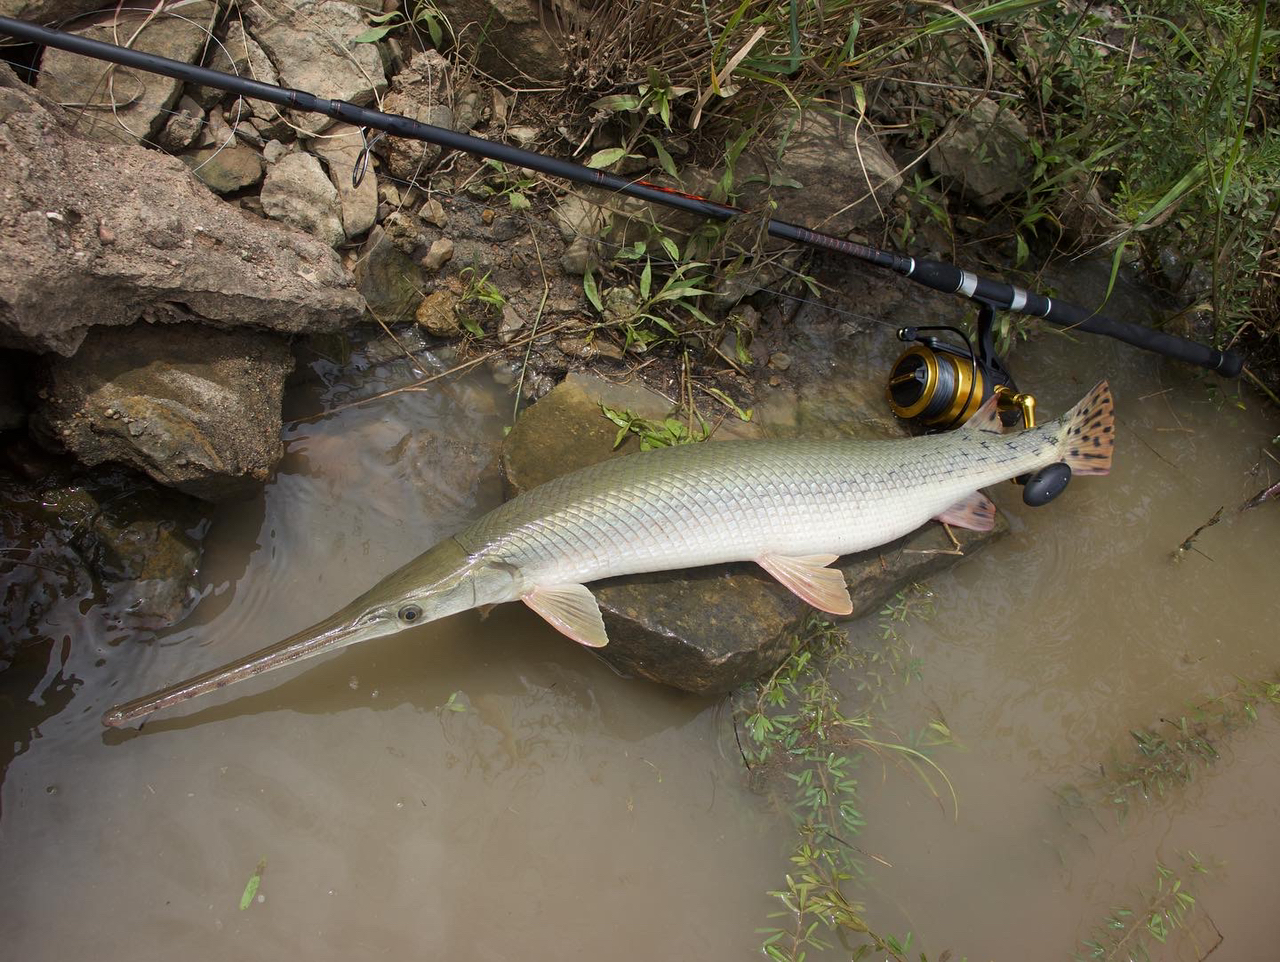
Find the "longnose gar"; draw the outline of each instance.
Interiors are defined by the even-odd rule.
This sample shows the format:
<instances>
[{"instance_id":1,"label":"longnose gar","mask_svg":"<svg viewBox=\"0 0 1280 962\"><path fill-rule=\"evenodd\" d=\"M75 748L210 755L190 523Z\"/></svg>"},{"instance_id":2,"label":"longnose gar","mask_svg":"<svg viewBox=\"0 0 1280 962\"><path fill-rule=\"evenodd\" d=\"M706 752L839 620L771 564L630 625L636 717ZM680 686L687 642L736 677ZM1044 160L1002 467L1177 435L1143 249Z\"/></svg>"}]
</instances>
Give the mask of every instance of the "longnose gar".
<instances>
[{"instance_id":1,"label":"longnose gar","mask_svg":"<svg viewBox=\"0 0 1280 962\"><path fill-rule=\"evenodd\" d=\"M849 615L853 606L841 571L827 567L840 556L886 543L934 519L977 530L991 529L996 507L978 489L1062 461L1076 474L1107 474L1113 447L1113 402L1105 381L1060 419L1016 434L1004 435L993 396L962 429L945 434L890 441L724 441L665 448L613 459L552 480L505 503L393 573L337 613L305 631L230 664L107 711L103 723L115 727L196 696L311 657L476 607L521 600L569 638L589 647L603 647L608 640L600 609L585 583L606 577L736 561L754 561L803 600L828 613Z\"/></svg>"}]
</instances>

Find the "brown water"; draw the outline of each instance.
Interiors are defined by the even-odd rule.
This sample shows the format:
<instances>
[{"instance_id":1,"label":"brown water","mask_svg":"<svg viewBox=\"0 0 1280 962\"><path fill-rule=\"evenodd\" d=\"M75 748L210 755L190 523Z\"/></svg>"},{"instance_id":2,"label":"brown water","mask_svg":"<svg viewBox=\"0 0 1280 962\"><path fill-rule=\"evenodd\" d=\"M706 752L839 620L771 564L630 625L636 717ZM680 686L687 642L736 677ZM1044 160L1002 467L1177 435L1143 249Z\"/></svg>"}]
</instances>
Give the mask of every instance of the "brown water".
<instances>
[{"instance_id":1,"label":"brown water","mask_svg":"<svg viewBox=\"0 0 1280 962\"><path fill-rule=\"evenodd\" d=\"M72 602L51 616L54 653L39 689L52 711L9 767L0 790L0 925L6 959L263 958L735 958L756 954L793 839L789 822L748 790L725 704L623 679L516 605L482 620L475 612L348 650L301 673L247 684L129 732L103 732L97 717L108 705L247 652L309 624L496 501L493 475L472 483L501 433L509 402L478 379L450 391L406 395L290 428L288 459L259 502L223 509L206 541L203 598L190 618L149 645L134 638L79 636ZM1225 936L1214 961L1271 958L1280 933L1272 866L1280 850L1280 722L1269 711L1225 741L1223 758L1153 803L1135 805L1121 825L1105 804L1065 809L1059 794L1126 751L1129 728L1152 726L1241 677L1272 676L1280 667L1280 505L1231 513L1279 472L1263 451L1280 422L1215 401L1185 374L1121 346L1047 339L1018 352L1017 369L1049 413L1073 403L1100 371L1111 375L1121 418L1114 474L1078 482L1050 509L1025 509L1011 485L994 493L1014 526L1010 537L932 582L938 616L905 629L924 674L890 703L891 721L916 729L940 713L961 744L934 754L958 789L958 817L909 777L867 765L860 770L867 827L858 844L880 857L859 896L880 932L913 932L932 959L945 948L972 959L1068 958L1112 905L1139 903L1160 858L1175 867L1184 848L1223 865L1197 887L1202 912ZM316 363L317 375L290 396L295 416L408 377L404 368ZM1169 552L1222 504L1228 514L1179 565ZM867 362L860 344L838 348L833 376ZM239 910L246 884L261 858L267 861L257 900ZM27 707L2 722L25 744ZM1169 958L1199 957L1184 941ZM867 644L873 625L852 629Z\"/></svg>"}]
</instances>

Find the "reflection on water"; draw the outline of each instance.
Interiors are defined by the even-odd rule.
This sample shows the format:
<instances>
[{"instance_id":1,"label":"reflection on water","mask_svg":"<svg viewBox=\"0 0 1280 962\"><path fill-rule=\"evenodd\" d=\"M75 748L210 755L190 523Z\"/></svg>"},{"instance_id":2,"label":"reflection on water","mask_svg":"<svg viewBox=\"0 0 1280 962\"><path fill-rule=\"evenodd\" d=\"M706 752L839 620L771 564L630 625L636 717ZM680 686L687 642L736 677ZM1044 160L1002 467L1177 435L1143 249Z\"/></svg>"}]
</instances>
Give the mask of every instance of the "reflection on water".
<instances>
[{"instance_id":1,"label":"reflection on water","mask_svg":"<svg viewBox=\"0 0 1280 962\"><path fill-rule=\"evenodd\" d=\"M416 393L290 425L285 465L257 503L222 508L206 541L202 597L193 614L154 643L72 644L49 655L60 701L10 765L0 791L0 920L9 957L129 959L176 953L194 959L453 955L460 958L731 958L755 953L784 872L791 827L748 791L729 720L720 703L621 678L518 606L465 615L350 649L295 675L277 675L156 718L141 731L103 732L97 718L108 705L255 649L312 623L498 500L491 462L507 405L477 381L443 392ZM1186 376L1118 345L1050 339L1022 349L1016 366L1048 413L1074 403L1100 370L1111 374L1121 418L1114 475L1075 482L1060 503L1033 512L1010 486L994 492L1014 527L1008 538L933 582L937 617L908 629L925 674L892 708L905 730L941 713L962 746L937 755L960 793L959 822L910 778L863 776L865 848L882 856L862 897L880 931L915 931L933 958L946 947L972 959L1067 957L1111 906L1125 903L1184 848L1227 864L1200 887L1203 908L1226 937L1214 959L1254 959L1280 935L1267 868L1280 842L1277 718L1270 715L1233 736L1214 767L1118 824L1112 810L1064 812L1058 795L1124 749L1128 731L1184 711L1190 701L1278 669L1280 510L1232 511L1266 483L1266 443L1278 425L1215 400ZM407 377L394 363L367 368L355 387L338 366L313 358L311 378L290 395L295 417ZM1222 504L1228 512L1179 565L1169 552ZM238 909L246 881L265 857L259 901ZM24 723L6 712L6 737Z\"/></svg>"}]
</instances>

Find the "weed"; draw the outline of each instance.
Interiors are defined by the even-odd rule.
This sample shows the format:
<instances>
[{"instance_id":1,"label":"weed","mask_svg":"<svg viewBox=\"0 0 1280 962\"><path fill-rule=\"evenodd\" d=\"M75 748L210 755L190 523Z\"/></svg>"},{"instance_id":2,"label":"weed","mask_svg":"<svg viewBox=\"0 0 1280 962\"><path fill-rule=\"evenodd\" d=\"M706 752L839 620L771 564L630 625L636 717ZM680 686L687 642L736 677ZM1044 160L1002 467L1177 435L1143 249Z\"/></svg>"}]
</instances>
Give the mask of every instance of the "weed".
<instances>
[{"instance_id":1,"label":"weed","mask_svg":"<svg viewBox=\"0 0 1280 962\"><path fill-rule=\"evenodd\" d=\"M833 936L848 946L850 938L862 943L851 956L857 959L874 950L905 960L912 941L877 934L863 919L864 907L847 893L848 887L865 874L854 840L864 824L854 772L860 759L869 753L882 761L893 760L911 768L937 796L932 778L941 778L956 803L947 775L920 749L924 743L941 744L949 739L950 731L941 721L929 729L930 737L913 745L891 736L878 736L874 714L866 705L851 713L841 681L853 676L856 692L877 691L883 704L886 672L906 671L911 659L900 629L925 608L916 604L924 592L917 589L902 593L881 612L882 646L876 654L852 647L841 629L815 616L794 639L790 655L768 680L735 695L735 713L746 735L743 757L756 775L768 771L783 772L788 790L787 807L798 833L783 887L769 892L782 906L769 916L775 923L761 930L763 952L779 962L797 962L809 952L830 949ZM868 683L859 678L868 667L878 675Z\"/></svg>"},{"instance_id":2,"label":"weed","mask_svg":"<svg viewBox=\"0 0 1280 962\"><path fill-rule=\"evenodd\" d=\"M707 329L715 326L698 305L699 299L710 292L701 286L706 280L704 262L690 261L676 264L655 291L653 263L647 253L645 241L638 241L622 250L618 256L623 260L645 260L634 288L628 285L601 290L590 270L583 277L584 292L590 304L610 322L620 327L625 335L624 349L643 351L663 340L678 340L684 332L679 329L672 312L682 312Z\"/></svg>"},{"instance_id":3,"label":"weed","mask_svg":"<svg viewBox=\"0 0 1280 962\"><path fill-rule=\"evenodd\" d=\"M465 329L476 337L484 337L484 332L480 322L500 312L506 301L498 287L489 280L490 271L478 276L474 267L465 267L458 274L464 285L455 307L456 316Z\"/></svg>"},{"instance_id":4,"label":"weed","mask_svg":"<svg viewBox=\"0 0 1280 962\"><path fill-rule=\"evenodd\" d=\"M425 29L430 37L433 45L438 49L442 48L447 40L451 41L453 36L452 27L446 15L430 0L414 0L412 13L408 16L398 10L370 16L369 21L373 26L353 39L357 43L369 43L381 40L394 31L409 27Z\"/></svg>"},{"instance_id":5,"label":"weed","mask_svg":"<svg viewBox=\"0 0 1280 962\"><path fill-rule=\"evenodd\" d=\"M1196 900L1182 875L1157 860L1154 891L1140 893L1145 901L1138 910L1125 907L1115 908L1082 944L1082 950L1075 955L1077 960L1092 962L1111 962L1115 960L1145 960L1150 958L1149 947L1152 943L1164 945L1175 931L1185 929L1196 908ZM1183 856L1188 876L1206 875L1209 871L1194 852L1188 851Z\"/></svg>"},{"instance_id":6,"label":"weed","mask_svg":"<svg viewBox=\"0 0 1280 962\"><path fill-rule=\"evenodd\" d=\"M709 436L710 430L705 422L698 418L699 427L693 430L677 418L670 417L657 421L641 417L628 410L618 411L601 403L600 407L603 414L619 428L613 446L616 451L630 435L639 438L641 451L703 441Z\"/></svg>"}]
</instances>

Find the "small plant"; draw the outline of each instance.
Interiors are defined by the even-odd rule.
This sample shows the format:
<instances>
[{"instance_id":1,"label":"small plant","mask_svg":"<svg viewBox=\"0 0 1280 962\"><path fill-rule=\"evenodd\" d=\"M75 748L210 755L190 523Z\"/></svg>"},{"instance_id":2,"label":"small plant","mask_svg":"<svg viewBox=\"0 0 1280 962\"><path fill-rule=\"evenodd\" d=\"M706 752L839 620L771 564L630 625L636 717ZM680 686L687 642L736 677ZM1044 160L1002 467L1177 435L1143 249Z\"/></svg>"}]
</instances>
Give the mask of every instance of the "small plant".
<instances>
[{"instance_id":1,"label":"small plant","mask_svg":"<svg viewBox=\"0 0 1280 962\"><path fill-rule=\"evenodd\" d=\"M357 43L372 43L383 39L393 31L408 27L425 29L429 35L434 46L438 49L443 48L447 39L451 41L453 36L452 27L446 15L430 0L415 0L412 15L407 17L404 13L398 10L370 16L368 21L374 25L353 39Z\"/></svg>"},{"instance_id":2,"label":"small plant","mask_svg":"<svg viewBox=\"0 0 1280 962\"><path fill-rule=\"evenodd\" d=\"M458 273L464 285L455 307L455 311L459 321L467 331L477 337L484 337L484 332L481 326L481 320L495 315L500 312L506 301L500 290L489 279L490 271L478 276L474 267L465 267Z\"/></svg>"},{"instance_id":3,"label":"small plant","mask_svg":"<svg viewBox=\"0 0 1280 962\"><path fill-rule=\"evenodd\" d=\"M638 437L642 451L658 448L703 441L710 435L710 429L701 417L697 417L698 427L694 429L673 416L657 421L641 417L628 410L618 411L601 403L600 407L603 414L619 428L613 446L614 451L630 436Z\"/></svg>"},{"instance_id":4,"label":"small plant","mask_svg":"<svg viewBox=\"0 0 1280 962\"><path fill-rule=\"evenodd\" d=\"M1196 900L1183 876L1157 860L1154 892L1142 892L1143 904L1137 910L1126 907L1115 908L1082 944L1082 949L1075 957L1082 962L1112 962L1116 960L1148 960L1150 944L1164 945L1173 933L1186 927L1196 908ZM1194 852L1188 851L1183 856L1188 876L1207 875L1209 871Z\"/></svg>"},{"instance_id":5,"label":"small plant","mask_svg":"<svg viewBox=\"0 0 1280 962\"><path fill-rule=\"evenodd\" d=\"M619 256L622 260L645 260L635 287L615 287L602 292L590 270L583 277L584 292L591 305L604 316L606 321L622 328L625 339L624 349L644 351L654 344L667 339L676 340L683 334L671 312L683 312L709 330L714 324L698 305L699 299L710 292L701 286L708 278L701 272L708 266L704 263L692 261L676 264L655 292L652 259L646 254L646 242L641 240L623 249Z\"/></svg>"}]
</instances>

